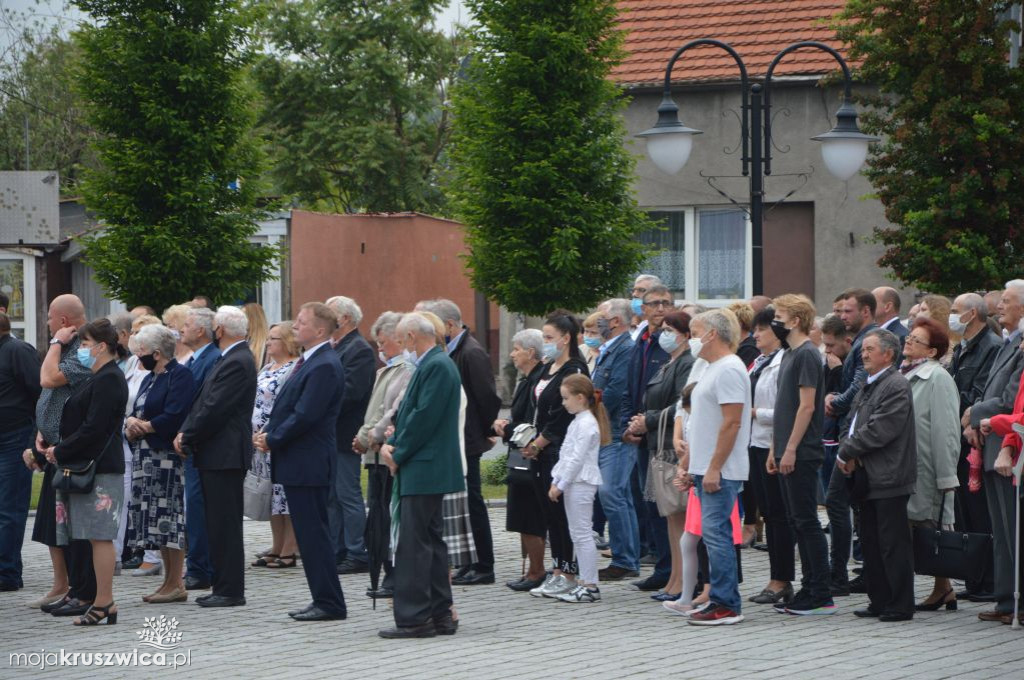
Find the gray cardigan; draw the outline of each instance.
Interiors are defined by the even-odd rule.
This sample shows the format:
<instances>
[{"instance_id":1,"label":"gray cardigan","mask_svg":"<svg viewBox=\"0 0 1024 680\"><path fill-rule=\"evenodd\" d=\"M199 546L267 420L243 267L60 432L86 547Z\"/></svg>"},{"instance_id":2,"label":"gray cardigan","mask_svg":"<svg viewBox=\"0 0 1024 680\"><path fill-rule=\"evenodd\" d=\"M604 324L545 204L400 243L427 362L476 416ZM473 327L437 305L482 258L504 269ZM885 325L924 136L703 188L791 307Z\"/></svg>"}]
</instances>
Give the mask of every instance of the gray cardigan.
<instances>
[{"instance_id":1,"label":"gray cardigan","mask_svg":"<svg viewBox=\"0 0 1024 680\"><path fill-rule=\"evenodd\" d=\"M868 480L868 500L881 499L913 494L917 477L916 432L912 393L909 381L894 367L890 367L874 381L863 386L851 406L850 417L855 429L852 434L847 434L848 430L840 433L846 437L841 441L838 456L845 461L855 460L865 468Z\"/></svg>"}]
</instances>

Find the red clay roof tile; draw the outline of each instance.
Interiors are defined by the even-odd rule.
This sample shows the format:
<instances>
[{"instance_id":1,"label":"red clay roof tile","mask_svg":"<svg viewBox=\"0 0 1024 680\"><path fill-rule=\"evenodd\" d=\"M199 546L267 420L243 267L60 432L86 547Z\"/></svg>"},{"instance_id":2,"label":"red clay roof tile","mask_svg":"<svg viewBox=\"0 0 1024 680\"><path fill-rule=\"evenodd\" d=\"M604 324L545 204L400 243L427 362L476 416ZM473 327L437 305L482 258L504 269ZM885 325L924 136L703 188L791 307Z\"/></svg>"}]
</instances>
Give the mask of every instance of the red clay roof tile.
<instances>
[{"instance_id":1,"label":"red clay roof tile","mask_svg":"<svg viewBox=\"0 0 1024 680\"><path fill-rule=\"evenodd\" d=\"M612 71L612 78L621 85L634 87L661 84L665 68L673 52L688 41L700 38L714 38L729 43L741 56L752 78L762 77L776 54L790 44L803 40L818 40L844 52L827 22L845 6L845 0L619 0L620 24L628 33L625 40L626 59ZM739 80L736 65L726 52L716 48L697 48L686 53L677 63L673 73L673 82L700 82ZM775 70L778 75L819 75L831 72L838 67L832 57L821 51L801 50L787 56Z\"/></svg>"}]
</instances>

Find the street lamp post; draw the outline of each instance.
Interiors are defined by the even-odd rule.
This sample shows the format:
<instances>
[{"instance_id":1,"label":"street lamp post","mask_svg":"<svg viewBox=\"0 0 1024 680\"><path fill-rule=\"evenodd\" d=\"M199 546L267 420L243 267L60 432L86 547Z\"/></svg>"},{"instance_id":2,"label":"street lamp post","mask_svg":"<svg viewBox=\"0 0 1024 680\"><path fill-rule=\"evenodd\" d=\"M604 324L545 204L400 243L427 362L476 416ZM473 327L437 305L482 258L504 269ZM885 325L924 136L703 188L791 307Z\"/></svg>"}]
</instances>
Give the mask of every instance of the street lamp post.
<instances>
[{"instance_id":1,"label":"street lamp post","mask_svg":"<svg viewBox=\"0 0 1024 680\"><path fill-rule=\"evenodd\" d=\"M879 139L861 133L857 125L857 114L852 99L852 80L848 65L836 50L820 42L806 41L794 43L778 53L768 67L763 83L750 84L746 67L738 53L727 43L713 39L698 39L687 43L677 50L667 64L664 80L663 98L658 108L658 119L656 125L636 136L646 139L648 155L658 168L670 174L676 174L685 166L693 147L693 137L702 131L685 126L679 119L678 110L671 93L671 75L675 64L684 53L695 47L712 46L725 50L735 61L740 72L741 97L742 175L749 177L749 213L752 231L752 253L753 295L763 295L763 259L764 175L771 175L771 86L774 69L783 57L801 48L811 48L823 51L834 57L842 69L844 77L844 94L843 103L836 115L837 123L831 130L811 138L822 143L823 161L833 175L844 182L856 174L866 158L869 144Z\"/></svg>"}]
</instances>

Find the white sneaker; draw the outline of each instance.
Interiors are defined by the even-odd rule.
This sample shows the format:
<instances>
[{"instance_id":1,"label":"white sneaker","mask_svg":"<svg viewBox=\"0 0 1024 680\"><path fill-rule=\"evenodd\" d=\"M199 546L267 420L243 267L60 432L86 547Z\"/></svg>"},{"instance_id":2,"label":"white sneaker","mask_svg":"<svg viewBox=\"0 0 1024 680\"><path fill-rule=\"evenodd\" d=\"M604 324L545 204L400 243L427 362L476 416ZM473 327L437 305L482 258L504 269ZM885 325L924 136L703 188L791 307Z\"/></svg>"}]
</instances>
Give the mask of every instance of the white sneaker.
<instances>
[{"instance_id":1,"label":"white sneaker","mask_svg":"<svg viewBox=\"0 0 1024 680\"><path fill-rule=\"evenodd\" d=\"M570 592L577 587L576 583L562 575L558 581L554 581L546 588L542 594L543 597L552 598L556 598L559 596Z\"/></svg>"},{"instance_id":2,"label":"white sneaker","mask_svg":"<svg viewBox=\"0 0 1024 680\"><path fill-rule=\"evenodd\" d=\"M561 576L556 576L553 574L549 574L541 585L529 591L530 595L537 597L543 597L545 589L546 589L555 581L559 579L565 579Z\"/></svg>"},{"instance_id":3,"label":"white sneaker","mask_svg":"<svg viewBox=\"0 0 1024 680\"><path fill-rule=\"evenodd\" d=\"M560 601L574 603L592 603L600 600L600 592L598 587L588 587L581 585L577 585L570 591L557 596Z\"/></svg>"}]
</instances>

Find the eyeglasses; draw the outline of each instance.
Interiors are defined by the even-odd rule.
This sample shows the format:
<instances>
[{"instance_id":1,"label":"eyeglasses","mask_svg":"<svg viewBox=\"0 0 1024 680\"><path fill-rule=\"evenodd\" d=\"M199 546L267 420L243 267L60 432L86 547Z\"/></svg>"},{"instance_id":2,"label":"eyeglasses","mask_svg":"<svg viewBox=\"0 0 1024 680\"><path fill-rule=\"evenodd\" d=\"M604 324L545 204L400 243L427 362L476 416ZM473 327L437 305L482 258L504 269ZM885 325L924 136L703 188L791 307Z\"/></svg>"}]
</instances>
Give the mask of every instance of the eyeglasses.
<instances>
[{"instance_id":1,"label":"eyeglasses","mask_svg":"<svg viewBox=\"0 0 1024 680\"><path fill-rule=\"evenodd\" d=\"M669 300L653 300L649 302L643 302L643 305L649 307L657 307L668 308L674 305L673 301Z\"/></svg>"},{"instance_id":2,"label":"eyeglasses","mask_svg":"<svg viewBox=\"0 0 1024 680\"><path fill-rule=\"evenodd\" d=\"M926 347L930 347L929 343L918 338L912 335L907 335L905 342Z\"/></svg>"},{"instance_id":3,"label":"eyeglasses","mask_svg":"<svg viewBox=\"0 0 1024 680\"><path fill-rule=\"evenodd\" d=\"M274 337L270 336L272 337L268 337L268 341L273 340L279 341L283 339L279 337Z\"/></svg>"}]
</instances>

